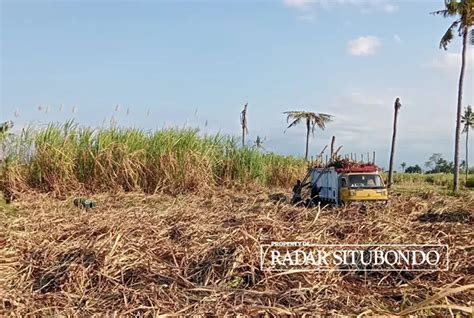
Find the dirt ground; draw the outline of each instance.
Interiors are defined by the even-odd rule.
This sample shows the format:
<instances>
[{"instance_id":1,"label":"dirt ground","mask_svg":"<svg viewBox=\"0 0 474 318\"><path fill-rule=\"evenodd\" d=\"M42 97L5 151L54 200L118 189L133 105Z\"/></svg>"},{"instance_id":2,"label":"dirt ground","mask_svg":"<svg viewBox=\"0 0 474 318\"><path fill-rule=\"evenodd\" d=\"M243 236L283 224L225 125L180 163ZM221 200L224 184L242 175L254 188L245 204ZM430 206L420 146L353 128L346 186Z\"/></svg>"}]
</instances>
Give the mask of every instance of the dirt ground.
<instances>
[{"instance_id":1,"label":"dirt ground","mask_svg":"<svg viewBox=\"0 0 474 318\"><path fill-rule=\"evenodd\" d=\"M73 205L73 197L61 200L38 194L25 196L11 205L0 205L0 315L48 315L52 314L86 316L96 315L191 314L335 314L360 315L392 314L397 315L472 315L474 292L474 193L466 193L459 197L446 196L430 192L415 194L395 194L388 205L355 205L306 209L276 201L268 190L237 191L221 190L202 194L176 196L133 194L100 195L92 196L99 206L90 210L79 209ZM288 272L278 273L260 271L259 243L269 241L309 241L324 244L372 243L395 244L448 244L450 249L450 271L419 273Z\"/></svg>"}]
</instances>

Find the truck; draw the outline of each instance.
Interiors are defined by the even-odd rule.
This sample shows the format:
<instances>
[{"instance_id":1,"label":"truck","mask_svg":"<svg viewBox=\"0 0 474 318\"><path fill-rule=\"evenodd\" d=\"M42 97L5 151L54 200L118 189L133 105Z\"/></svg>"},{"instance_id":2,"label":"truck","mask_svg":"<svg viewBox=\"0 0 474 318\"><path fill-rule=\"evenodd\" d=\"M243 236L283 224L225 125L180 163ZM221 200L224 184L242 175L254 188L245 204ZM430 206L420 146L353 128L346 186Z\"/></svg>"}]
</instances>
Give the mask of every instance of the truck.
<instances>
[{"instance_id":1,"label":"truck","mask_svg":"<svg viewBox=\"0 0 474 318\"><path fill-rule=\"evenodd\" d=\"M388 194L387 189L382 179L376 166L368 164L350 167L336 168L338 167L311 168L310 173L310 178L311 196L314 202L320 201L324 203L345 204L356 201L378 201L387 202L388 198Z\"/></svg>"}]
</instances>

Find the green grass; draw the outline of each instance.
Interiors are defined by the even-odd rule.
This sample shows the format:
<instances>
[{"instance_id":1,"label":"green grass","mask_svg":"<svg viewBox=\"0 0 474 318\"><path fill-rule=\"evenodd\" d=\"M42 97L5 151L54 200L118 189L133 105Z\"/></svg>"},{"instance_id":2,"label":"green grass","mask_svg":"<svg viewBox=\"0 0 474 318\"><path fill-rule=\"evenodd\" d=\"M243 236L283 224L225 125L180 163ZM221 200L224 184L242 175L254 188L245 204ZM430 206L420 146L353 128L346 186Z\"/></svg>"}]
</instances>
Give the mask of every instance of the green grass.
<instances>
[{"instance_id":1,"label":"green grass","mask_svg":"<svg viewBox=\"0 0 474 318\"><path fill-rule=\"evenodd\" d=\"M424 183L433 185L438 186L448 186L452 184L453 180L453 175L451 174L437 173L439 174L421 174L415 173L411 174L405 173L395 173L394 176L394 182L396 183L413 184L417 184Z\"/></svg>"},{"instance_id":2,"label":"green grass","mask_svg":"<svg viewBox=\"0 0 474 318\"><path fill-rule=\"evenodd\" d=\"M474 176L469 175L469 177L466 182L465 185L468 188L474 188Z\"/></svg>"},{"instance_id":3,"label":"green grass","mask_svg":"<svg viewBox=\"0 0 474 318\"><path fill-rule=\"evenodd\" d=\"M454 175L441 173L435 174L418 174L396 173L394 176L394 182L393 187L394 191L400 193L413 194L429 192L433 192L446 195L451 195L455 196L456 194L452 192ZM460 174L460 179L461 191L472 191L474 187L474 175L470 174L467 182L464 174ZM386 179L388 173L384 173L384 178Z\"/></svg>"},{"instance_id":4,"label":"green grass","mask_svg":"<svg viewBox=\"0 0 474 318\"><path fill-rule=\"evenodd\" d=\"M429 185L446 188L449 188L453 186L453 174L439 173L433 174L411 173L394 173L394 184L413 185L421 185L425 186ZM469 175L469 178L466 184L465 174L460 174L460 182L461 186L465 186L471 189L474 185L474 175ZM384 173L384 178L386 179L388 173Z\"/></svg>"},{"instance_id":5,"label":"green grass","mask_svg":"<svg viewBox=\"0 0 474 318\"><path fill-rule=\"evenodd\" d=\"M2 168L3 187L15 190L30 189L61 192L84 189L96 191L119 190L142 190L148 192L162 191L172 193L192 191L227 183L255 183L268 186L287 187L304 173L306 166L305 161L293 157L262 153L256 149L239 147L236 139L224 135L201 136L196 129L166 129L154 131L146 131L135 128L106 127L97 129L81 127L71 121L64 124L53 123L44 128L28 128L19 135L10 137L5 142L7 159Z\"/></svg>"},{"instance_id":6,"label":"green grass","mask_svg":"<svg viewBox=\"0 0 474 318\"><path fill-rule=\"evenodd\" d=\"M197 129L166 129L150 131L134 128L122 128L114 126L95 129L80 126L70 121L63 124L54 123L42 128L27 127L21 134L7 137L3 142L7 158L0 166L0 187L5 191L21 191L33 189L48 192L53 191L59 193L77 191L141 190L149 193L160 191L174 194L232 184L257 184L273 187L284 187L289 189L294 182L305 174L306 164L302 159L270 153L265 154L256 149L239 147L239 141L231 137L221 135L201 136ZM408 191L439 188L445 190L452 187L453 178L452 174L415 174L395 173L394 178L394 187ZM473 175L466 185L472 188L474 184ZM461 185L465 186L464 175L461 175Z\"/></svg>"}]
</instances>

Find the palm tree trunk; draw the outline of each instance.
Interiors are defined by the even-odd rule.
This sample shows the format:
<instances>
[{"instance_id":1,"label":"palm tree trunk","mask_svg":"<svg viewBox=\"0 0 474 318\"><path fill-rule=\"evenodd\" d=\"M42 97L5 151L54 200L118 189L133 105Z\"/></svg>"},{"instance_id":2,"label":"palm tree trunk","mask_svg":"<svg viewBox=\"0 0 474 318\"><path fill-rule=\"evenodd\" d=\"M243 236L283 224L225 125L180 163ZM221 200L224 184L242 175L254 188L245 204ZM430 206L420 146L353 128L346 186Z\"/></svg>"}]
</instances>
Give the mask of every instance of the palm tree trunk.
<instances>
[{"instance_id":1,"label":"palm tree trunk","mask_svg":"<svg viewBox=\"0 0 474 318\"><path fill-rule=\"evenodd\" d=\"M245 145L245 127L242 127L242 147L246 146Z\"/></svg>"},{"instance_id":2,"label":"palm tree trunk","mask_svg":"<svg viewBox=\"0 0 474 318\"><path fill-rule=\"evenodd\" d=\"M457 112L456 119L455 142L454 161L454 178L453 191L458 193L459 189L459 168L460 146L461 120L462 106L463 85L466 57L468 34L468 29L464 27L463 34L463 38L462 59L460 75L459 79L458 94Z\"/></svg>"},{"instance_id":3,"label":"palm tree trunk","mask_svg":"<svg viewBox=\"0 0 474 318\"><path fill-rule=\"evenodd\" d=\"M393 182L393 165L394 161L395 145L397 129L397 124L399 107L395 107L394 117L393 128L392 142L391 149L390 157L389 168L388 182L387 187L390 188Z\"/></svg>"},{"instance_id":4,"label":"palm tree trunk","mask_svg":"<svg viewBox=\"0 0 474 318\"><path fill-rule=\"evenodd\" d=\"M332 161L334 156L334 152L335 140L335 136L332 136L331 144L330 153L330 160Z\"/></svg>"},{"instance_id":5,"label":"palm tree trunk","mask_svg":"<svg viewBox=\"0 0 474 318\"><path fill-rule=\"evenodd\" d=\"M310 128L310 122L308 118L306 121L307 134L306 132L306 143L305 156L305 160L308 160L309 148L309 144Z\"/></svg>"},{"instance_id":6,"label":"palm tree trunk","mask_svg":"<svg viewBox=\"0 0 474 318\"><path fill-rule=\"evenodd\" d=\"M468 162L469 157L468 154L468 141L469 131L469 127L467 127L466 134L466 156L465 167L466 183L467 185L469 171Z\"/></svg>"}]
</instances>

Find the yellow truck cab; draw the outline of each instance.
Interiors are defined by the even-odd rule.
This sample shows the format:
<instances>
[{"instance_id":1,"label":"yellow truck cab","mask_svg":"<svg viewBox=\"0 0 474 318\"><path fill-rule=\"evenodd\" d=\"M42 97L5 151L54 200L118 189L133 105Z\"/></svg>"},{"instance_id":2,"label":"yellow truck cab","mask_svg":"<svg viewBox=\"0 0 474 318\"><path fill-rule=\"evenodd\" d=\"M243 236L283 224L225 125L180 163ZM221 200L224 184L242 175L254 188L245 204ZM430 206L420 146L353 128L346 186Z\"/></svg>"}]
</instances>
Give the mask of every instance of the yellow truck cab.
<instances>
[{"instance_id":1,"label":"yellow truck cab","mask_svg":"<svg viewBox=\"0 0 474 318\"><path fill-rule=\"evenodd\" d=\"M339 204L344 204L355 201L387 201L388 197L387 190L379 173L376 166L372 165L364 165L360 166L347 168L337 168L333 167L325 168L312 168L310 173L311 177L311 197L316 201Z\"/></svg>"},{"instance_id":2,"label":"yellow truck cab","mask_svg":"<svg viewBox=\"0 0 474 318\"><path fill-rule=\"evenodd\" d=\"M344 173L339 176L339 201L345 203L353 201L387 201L388 199L387 190L381 177L378 172L367 172L365 173Z\"/></svg>"}]
</instances>

